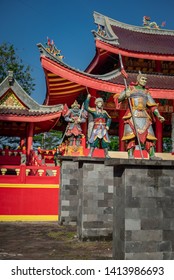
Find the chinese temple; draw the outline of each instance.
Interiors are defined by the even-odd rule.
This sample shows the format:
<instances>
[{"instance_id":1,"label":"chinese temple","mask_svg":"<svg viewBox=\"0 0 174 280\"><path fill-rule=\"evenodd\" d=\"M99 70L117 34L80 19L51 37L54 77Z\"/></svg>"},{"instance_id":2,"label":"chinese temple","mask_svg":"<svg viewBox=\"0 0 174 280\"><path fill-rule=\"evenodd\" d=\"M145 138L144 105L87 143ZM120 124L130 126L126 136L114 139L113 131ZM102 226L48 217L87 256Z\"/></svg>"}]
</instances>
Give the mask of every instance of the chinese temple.
<instances>
[{"instance_id":1,"label":"chinese temple","mask_svg":"<svg viewBox=\"0 0 174 280\"><path fill-rule=\"evenodd\" d=\"M45 100L45 104L50 105L61 103L67 103L69 107L75 99L84 100L87 92L90 92L93 97L104 97L105 101L105 108L112 117L112 124L110 130L110 135L119 135L119 150L124 151L124 145L121 139L123 132L123 122L122 118L125 108L117 104L117 95L125 88L123 76L121 74L120 67L119 54L122 56L124 67L128 75L127 84L133 81L135 82L138 72L146 73L148 82L147 86L153 97L159 105L159 111L166 118L165 127L157 120L155 126L156 136L158 139L156 147L157 152L163 152L163 137L170 137L172 129L172 124L171 117L173 112L174 100L174 52L173 48L174 40L174 31L162 29L157 25L152 25L146 21L142 27L134 26L117 21L98 13L94 12L94 20L98 30L91 32L93 33L96 47L96 53L94 58L84 72L79 71L66 64L48 48L38 44L41 55L41 64L45 73L47 88L47 92ZM85 136L87 131L84 131Z\"/></svg>"},{"instance_id":2,"label":"chinese temple","mask_svg":"<svg viewBox=\"0 0 174 280\"><path fill-rule=\"evenodd\" d=\"M126 108L118 103L118 96L125 87L119 58L121 54L124 68L127 74L127 84L135 82L138 72L146 73L149 91L158 105L159 112L165 117L165 124L161 124L157 119L154 128L157 139L156 152L163 153L163 137L173 138L174 128L174 31L165 29L157 24L150 24L149 19L144 21L144 26L135 26L120 22L98 13L94 11L94 21L97 27L93 32L96 49L95 55L85 71L78 70L64 63L63 57L58 49L49 41L44 45L38 43L41 65L45 74L46 86L46 92L44 104L40 105L31 98L20 86L10 73L0 86L0 124L2 136L9 136L20 137L20 148L15 151L10 151L6 148L1 151L0 160L0 194L2 202L0 209L0 220L57 220L58 214L59 170L59 166L54 166L53 161L48 165L48 157L53 158L55 151L48 151L36 153L32 150L33 135L48 131L52 129L65 131L66 124L63 118L65 108L70 107L77 100L81 106L89 92L91 96L91 106L94 106L94 102L97 97L102 97L105 102L105 109L113 119L108 134L119 137L119 151L126 151L122 139L124 125L122 118L125 112ZM87 140L88 122L82 124L83 135L82 144L83 148L82 153L78 154L77 150L69 151L69 155L87 155L88 151L86 144ZM103 156L103 151L99 149L95 151L94 156ZM21 197L25 197L25 201L21 202ZM47 197L47 203L44 202ZM111 156L115 156L113 152ZM174 143L172 149L174 150Z\"/></svg>"}]
</instances>

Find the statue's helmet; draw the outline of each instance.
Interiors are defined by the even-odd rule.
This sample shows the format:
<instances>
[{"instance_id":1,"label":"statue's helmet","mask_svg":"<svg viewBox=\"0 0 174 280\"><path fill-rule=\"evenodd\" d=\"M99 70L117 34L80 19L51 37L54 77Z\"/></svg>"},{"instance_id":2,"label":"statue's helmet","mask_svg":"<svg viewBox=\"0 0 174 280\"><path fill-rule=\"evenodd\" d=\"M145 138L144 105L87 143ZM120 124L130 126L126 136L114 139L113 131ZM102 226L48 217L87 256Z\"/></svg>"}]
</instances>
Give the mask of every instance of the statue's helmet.
<instances>
[{"instance_id":1,"label":"statue's helmet","mask_svg":"<svg viewBox=\"0 0 174 280\"><path fill-rule=\"evenodd\" d=\"M76 99L73 104L72 103L71 108L80 108L80 103L79 105Z\"/></svg>"},{"instance_id":2,"label":"statue's helmet","mask_svg":"<svg viewBox=\"0 0 174 280\"><path fill-rule=\"evenodd\" d=\"M142 77L145 77L147 80L147 75L142 73L139 73L137 76L137 81L139 82Z\"/></svg>"},{"instance_id":3,"label":"statue's helmet","mask_svg":"<svg viewBox=\"0 0 174 280\"><path fill-rule=\"evenodd\" d=\"M95 103L96 105L98 102L102 102L102 105L104 103L103 99L99 97L100 98L96 98Z\"/></svg>"}]
</instances>

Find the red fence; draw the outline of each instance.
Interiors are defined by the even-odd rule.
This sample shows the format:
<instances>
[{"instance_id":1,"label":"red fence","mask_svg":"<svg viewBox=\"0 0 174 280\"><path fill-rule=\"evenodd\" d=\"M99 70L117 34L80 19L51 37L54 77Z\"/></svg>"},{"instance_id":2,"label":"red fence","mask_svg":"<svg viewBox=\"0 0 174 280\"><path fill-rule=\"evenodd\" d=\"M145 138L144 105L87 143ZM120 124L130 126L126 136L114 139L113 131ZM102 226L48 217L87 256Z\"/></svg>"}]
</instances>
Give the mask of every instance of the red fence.
<instances>
[{"instance_id":1,"label":"red fence","mask_svg":"<svg viewBox=\"0 0 174 280\"><path fill-rule=\"evenodd\" d=\"M18 165L14 166L8 165L0 165L0 221L18 221L16 220L25 221L53 221L58 220L59 198L60 166L53 167L45 166L32 166Z\"/></svg>"}]
</instances>

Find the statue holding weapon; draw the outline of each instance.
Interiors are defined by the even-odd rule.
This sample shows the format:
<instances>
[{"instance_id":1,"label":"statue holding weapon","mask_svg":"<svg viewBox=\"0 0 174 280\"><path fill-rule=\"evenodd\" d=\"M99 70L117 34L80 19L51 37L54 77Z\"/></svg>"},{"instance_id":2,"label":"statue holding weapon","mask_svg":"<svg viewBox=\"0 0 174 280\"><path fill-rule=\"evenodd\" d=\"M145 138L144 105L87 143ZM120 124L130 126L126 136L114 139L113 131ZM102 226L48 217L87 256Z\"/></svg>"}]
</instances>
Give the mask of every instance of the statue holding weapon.
<instances>
[{"instance_id":1,"label":"statue holding weapon","mask_svg":"<svg viewBox=\"0 0 174 280\"><path fill-rule=\"evenodd\" d=\"M127 99L129 102L129 107L126 112L123 118L124 120L124 134L122 138L123 141L126 141L127 144L128 158L134 158L134 152L136 144L138 143L142 158L143 158L142 153L141 144L144 144L146 149L149 154L149 158L152 160L161 160L161 158L155 156L155 143L157 139L154 134L152 126L153 119L148 112L148 110L162 122L165 120L163 116L161 116L158 110L157 105L146 87L147 80L147 76L144 74L139 74L137 77L137 82L133 84L133 83L126 87L124 91L119 94L118 102L122 102ZM121 60L121 67L123 67Z\"/></svg>"},{"instance_id":2,"label":"statue holding weapon","mask_svg":"<svg viewBox=\"0 0 174 280\"><path fill-rule=\"evenodd\" d=\"M108 132L111 122L111 118L107 112L103 109L104 102L102 98L96 98L95 102L96 106L96 108L91 108L89 105L90 100L91 96L89 93L85 101L84 106L86 111L92 115L93 119L93 126L92 131L89 137L88 141L90 145L90 151L88 155L90 157L92 157L93 152L100 142L103 149L104 149L105 157L109 158L108 151L108 147L110 142Z\"/></svg>"},{"instance_id":3,"label":"statue holding weapon","mask_svg":"<svg viewBox=\"0 0 174 280\"><path fill-rule=\"evenodd\" d=\"M70 109L69 108L64 116L65 121L68 122L64 136L67 136L69 141L69 145L71 146L76 145L76 146L80 146L81 137L83 136L82 130L81 127L81 123L82 123L86 122L87 114L88 113L84 110L84 106L83 103L80 110L80 104L75 100Z\"/></svg>"}]
</instances>

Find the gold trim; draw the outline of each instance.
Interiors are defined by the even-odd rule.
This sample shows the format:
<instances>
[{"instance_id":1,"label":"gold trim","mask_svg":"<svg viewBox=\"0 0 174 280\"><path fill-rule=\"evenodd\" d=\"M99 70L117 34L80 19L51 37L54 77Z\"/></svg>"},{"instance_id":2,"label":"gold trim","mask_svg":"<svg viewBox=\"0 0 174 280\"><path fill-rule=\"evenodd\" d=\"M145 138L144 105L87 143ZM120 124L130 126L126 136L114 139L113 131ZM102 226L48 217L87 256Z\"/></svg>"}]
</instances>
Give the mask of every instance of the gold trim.
<instances>
[{"instance_id":1,"label":"gold trim","mask_svg":"<svg viewBox=\"0 0 174 280\"><path fill-rule=\"evenodd\" d=\"M129 140L135 138L135 134L132 133L126 136L123 136L121 140L126 141L124 140Z\"/></svg>"},{"instance_id":2,"label":"gold trim","mask_svg":"<svg viewBox=\"0 0 174 280\"><path fill-rule=\"evenodd\" d=\"M151 135L147 135L146 139L147 138L149 140L155 140L156 142L157 138L156 137Z\"/></svg>"},{"instance_id":3,"label":"gold trim","mask_svg":"<svg viewBox=\"0 0 174 280\"><path fill-rule=\"evenodd\" d=\"M124 120L128 119L132 117L131 113L129 112L127 115L123 116L123 120Z\"/></svg>"},{"instance_id":4,"label":"gold trim","mask_svg":"<svg viewBox=\"0 0 174 280\"><path fill-rule=\"evenodd\" d=\"M66 90L76 88L78 89L80 86L78 84L74 84L67 86L62 87L62 85L54 84L50 84L49 86L50 90L63 90L68 89Z\"/></svg>"},{"instance_id":5,"label":"gold trim","mask_svg":"<svg viewBox=\"0 0 174 280\"><path fill-rule=\"evenodd\" d=\"M69 81L66 79L61 79L61 80L55 77L56 78L49 78L48 81L52 83L53 81L53 83L57 83L60 84L61 82L61 86L63 84L74 84L74 82Z\"/></svg>"},{"instance_id":6,"label":"gold trim","mask_svg":"<svg viewBox=\"0 0 174 280\"><path fill-rule=\"evenodd\" d=\"M1 183L0 186L0 188L32 188L30 189L35 188L48 188L46 189L58 188L56 189L60 188L59 184L15 184Z\"/></svg>"},{"instance_id":7,"label":"gold trim","mask_svg":"<svg viewBox=\"0 0 174 280\"><path fill-rule=\"evenodd\" d=\"M21 221L25 222L24 221L28 222L37 221L39 222L44 221L58 221L59 216L57 215L0 215L0 221L3 222L10 222Z\"/></svg>"},{"instance_id":8,"label":"gold trim","mask_svg":"<svg viewBox=\"0 0 174 280\"><path fill-rule=\"evenodd\" d=\"M153 107L154 106L158 107L158 104L157 103L153 103L147 102L147 104L149 107Z\"/></svg>"},{"instance_id":9,"label":"gold trim","mask_svg":"<svg viewBox=\"0 0 174 280\"><path fill-rule=\"evenodd\" d=\"M58 95L59 96L68 95L69 94L76 93L85 89L85 87L79 87L81 88L77 88L76 90L67 91L63 93L64 92L60 92L59 94L59 89L52 89L54 88L50 89L50 96ZM53 92L56 91L58 92Z\"/></svg>"},{"instance_id":10,"label":"gold trim","mask_svg":"<svg viewBox=\"0 0 174 280\"><path fill-rule=\"evenodd\" d=\"M48 77L56 77L56 79L63 80L67 80L64 78L60 77L57 75L53 73L47 72Z\"/></svg>"}]
</instances>

